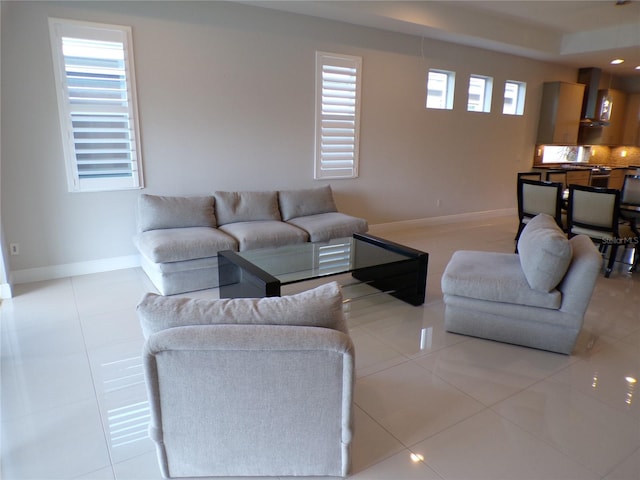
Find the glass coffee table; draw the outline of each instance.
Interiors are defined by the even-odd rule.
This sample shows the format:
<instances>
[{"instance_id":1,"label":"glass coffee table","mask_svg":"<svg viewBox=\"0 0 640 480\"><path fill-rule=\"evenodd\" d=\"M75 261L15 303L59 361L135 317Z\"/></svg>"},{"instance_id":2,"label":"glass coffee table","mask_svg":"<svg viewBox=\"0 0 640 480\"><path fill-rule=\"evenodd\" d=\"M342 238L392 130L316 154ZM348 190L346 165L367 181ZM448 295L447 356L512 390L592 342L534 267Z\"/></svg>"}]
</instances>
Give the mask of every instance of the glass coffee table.
<instances>
[{"instance_id":1,"label":"glass coffee table","mask_svg":"<svg viewBox=\"0 0 640 480\"><path fill-rule=\"evenodd\" d=\"M354 234L353 237L335 239L325 242L307 243L238 252L227 250L218 253L218 262L220 298L246 298L280 296L282 286L335 275L350 273L356 279L413 305L424 304L428 261L428 253L367 234Z\"/></svg>"}]
</instances>

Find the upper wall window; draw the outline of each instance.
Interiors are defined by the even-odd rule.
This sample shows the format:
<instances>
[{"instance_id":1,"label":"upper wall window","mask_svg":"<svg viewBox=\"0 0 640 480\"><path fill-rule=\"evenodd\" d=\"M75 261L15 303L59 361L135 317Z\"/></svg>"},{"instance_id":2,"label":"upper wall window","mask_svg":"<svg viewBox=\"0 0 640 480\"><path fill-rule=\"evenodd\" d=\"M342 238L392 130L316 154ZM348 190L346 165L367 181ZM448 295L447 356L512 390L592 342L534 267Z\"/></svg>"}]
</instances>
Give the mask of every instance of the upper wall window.
<instances>
[{"instance_id":1,"label":"upper wall window","mask_svg":"<svg viewBox=\"0 0 640 480\"><path fill-rule=\"evenodd\" d=\"M455 72L442 70L430 69L428 73L427 86L427 95L426 108L435 109L453 109L454 99L455 77Z\"/></svg>"},{"instance_id":2,"label":"upper wall window","mask_svg":"<svg viewBox=\"0 0 640 480\"><path fill-rule=\"evenodd\" d=\"M131 31L129 27L109 25L58 19L49 19L53 55L54 69L64 154L69 191L78 192L141 188L143 183L137 111Z\"/></svg>"},{"instance_id":3,"label":"upper wall window","mask_svg":"<svg viewBox=\"0 0 640 480\"><path fill-rule=\"evenodd\" d=\"M493 79L490 77L475 75L470 76L468 95L468 104L467 109L468 111L489 112L491 111L491 104L493 83Z\"/></svg>"},{"instance_id":4,"label":"upper wall window","mask_svg":"<svg viewBox=\"0 0 640 480\"><path fill-rule=\"evenodd\" d=\"M516 115L523 115L524 111L526 92L526 82L508 81L505 84L504 97L503 114Z\"/></svg>"},{"instance_id":5,"label":"upper wall window","mask_svg":"<svg viewBox=\"0 0 640 480\"><path fill-rule=\"evenodd\" d=\"M316 94L315 179L344 178L354 178L358 176L358 166L361 70L362 59L359 57L320 52L316 52Z\"/></svg>"}]
</instances>

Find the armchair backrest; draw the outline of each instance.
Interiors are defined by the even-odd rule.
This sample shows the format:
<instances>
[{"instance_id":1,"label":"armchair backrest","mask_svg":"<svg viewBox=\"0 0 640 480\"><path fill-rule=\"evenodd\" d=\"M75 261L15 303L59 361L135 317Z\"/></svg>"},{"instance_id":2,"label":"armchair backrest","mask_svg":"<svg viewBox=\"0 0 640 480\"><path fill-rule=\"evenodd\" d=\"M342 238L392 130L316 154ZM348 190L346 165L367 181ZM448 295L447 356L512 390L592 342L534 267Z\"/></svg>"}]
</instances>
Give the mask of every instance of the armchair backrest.
<instances>
[{"instance_id":1,"label":"armchair backrest","mask_svg":"<svg viewBox=\"0 0 640 480\"><path fill-rule=\"evenodd\" d=\"M624 184L622 192L621 203L626 204L637 206L640 206L640 175L627 175L625 178Z\"/></svg>"},{"instance_id":2,"label":"armchair backrest","mask_svg":"<svg viewBox=\"0 0 640 480\"><path fill-rule=\"evenodd\" d=\"M146 343L143 358L152 414L150 433L156 443L161 470L165 478L213 476L346 476L349 464L349 447L352 435L352 390L354 363L353 345L345 333L325 328L265 325L208 325L174 328L152 335Z\"/></svg>"},{"instance_id":3,"label":"armchair backrest","mask_svg":"<svg viewBox=\"0 0 640 480\"><path fill-rule=\"evenodd\" d=\"M171 298L147 295L138 309L146 337L143 360L151 411L150 435L156 444L161 471L165 478L212 476L346 476L350 461L349 449L352 437L352 401L355 366L353 344L344 325L342 314L342 295L336 284L332 283L298 295L259 299L203 300Z\"/></svg>"}]
</instances>

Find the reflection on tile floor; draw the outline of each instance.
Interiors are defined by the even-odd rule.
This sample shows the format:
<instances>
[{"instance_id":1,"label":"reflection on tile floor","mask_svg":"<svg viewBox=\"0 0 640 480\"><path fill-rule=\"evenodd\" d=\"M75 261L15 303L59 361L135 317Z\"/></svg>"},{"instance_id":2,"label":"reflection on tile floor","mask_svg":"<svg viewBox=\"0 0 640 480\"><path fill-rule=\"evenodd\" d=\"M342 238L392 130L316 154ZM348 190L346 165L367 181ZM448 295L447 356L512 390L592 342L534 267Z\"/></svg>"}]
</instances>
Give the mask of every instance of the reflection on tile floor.
<instances>
[{"instance_id":1,"label":"reflection on tile floor","mask_svg":"<svg viewBox=\"0 0 640 480\"><path fill-rule=\"evenodd\" d=\"M630 274L621 262L609 280L600 276L574 355L566 356L445 333L440 277L453 251L460 249L512 252L516 221L508 217L453 224L371 232L430 253L426 304L415 308L384 295L365 297L344 307L356 347L357 373L352 479L561 479L640 480L640 385L633 379L640 379L640 273ZM136 304L151 285L139 268L16 286L14 298L1 303L1 417L2 479L160 479L154 448L146 432L149 414L140 361L142 335L135 313ZM202 298L219 296L216 289L192 294Z\"/></svg>"}]
</instances>

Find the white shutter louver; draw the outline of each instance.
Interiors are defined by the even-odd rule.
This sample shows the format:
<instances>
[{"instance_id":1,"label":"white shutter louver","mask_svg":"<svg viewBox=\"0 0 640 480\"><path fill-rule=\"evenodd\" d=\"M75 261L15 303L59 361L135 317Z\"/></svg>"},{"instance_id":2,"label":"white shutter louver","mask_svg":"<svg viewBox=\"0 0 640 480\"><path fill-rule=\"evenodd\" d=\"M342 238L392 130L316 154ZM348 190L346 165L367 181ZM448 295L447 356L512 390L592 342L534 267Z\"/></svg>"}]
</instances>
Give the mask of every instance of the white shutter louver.
<instances>
[{"instance_id":1,"label":"white shutter louver","mask_svg":"<svg viewBox=\"0 0 640 480\"><path fill-rule=\"evenodd\" d=\"M358 169L359 110L361 58L317 52L316 121L315 179L336 178L350 178L357 177Z\"/></svg>"},{"instance_id":2,"label":"white shutter louver","mask_svg":"<svg viewBox=\"0 0 640 480\"><path fill-rule=\"evenodd\" d=\"M132 62L128 45L128 30L124 27L105 26L93 24L66 23L62 20L51 19L52 41L58 83L60 112L70 191L87 191L137 188L142 187L137 131L135 98L132 77Z\"/></svg>"}]
</instances>

